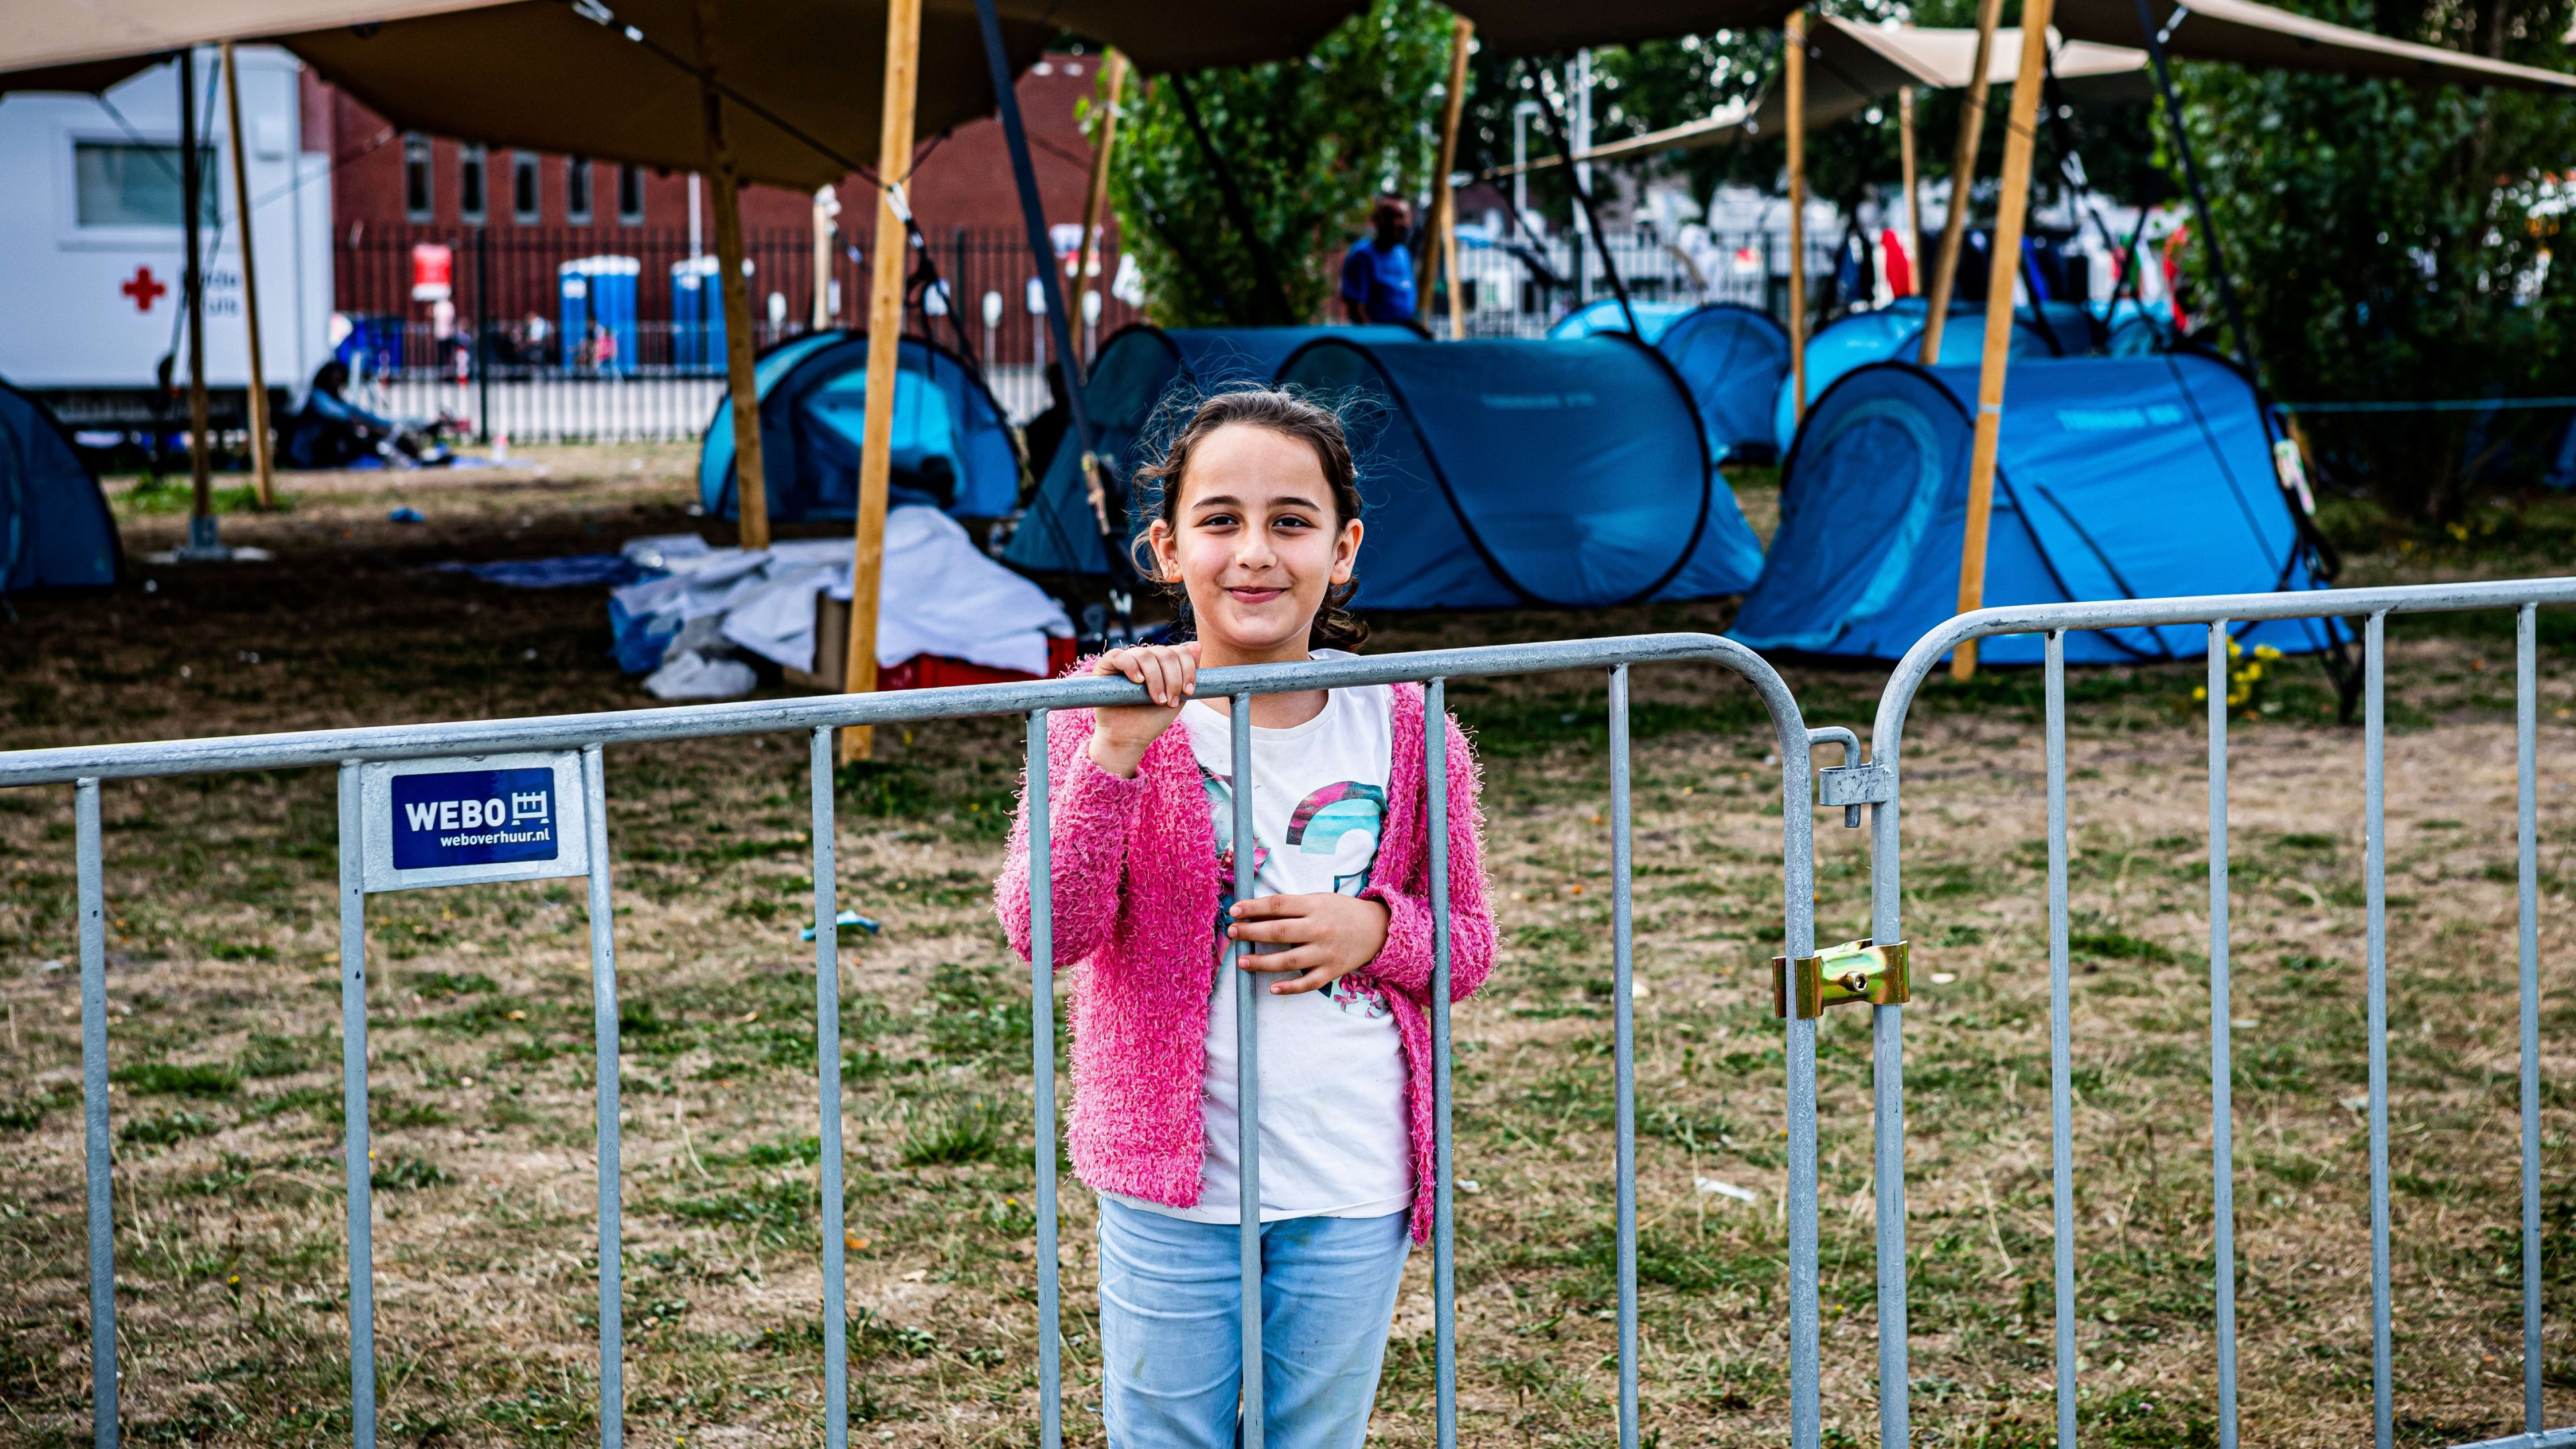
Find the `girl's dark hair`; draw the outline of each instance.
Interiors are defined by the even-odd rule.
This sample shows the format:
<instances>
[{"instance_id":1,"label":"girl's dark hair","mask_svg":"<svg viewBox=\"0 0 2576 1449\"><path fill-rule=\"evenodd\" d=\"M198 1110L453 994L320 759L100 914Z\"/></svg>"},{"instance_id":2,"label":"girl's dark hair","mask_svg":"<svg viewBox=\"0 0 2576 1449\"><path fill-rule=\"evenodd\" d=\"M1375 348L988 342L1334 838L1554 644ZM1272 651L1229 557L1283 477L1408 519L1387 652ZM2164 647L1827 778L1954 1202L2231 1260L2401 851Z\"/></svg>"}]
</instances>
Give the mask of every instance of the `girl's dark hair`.
<instances>
[{"instance_id":1,"label":"girl's dark hair","mask_svg":"<svg viewBox=\"0 0 2576 1449\"><path fill-rule=\"evenodd\" d=\"M1137 482L1159 484L1158 514L1168 530L1177 531L1183 479L1193 450L1205 439L1228 424L1259 427L1308 444L1315 452L1330 491L1336 527L1361 516L1363 503L1355 481L1355 466L1344 427L1333 411L1287 391L1250 388L1217 393L1204 399L1174 434L1160 460L1138 470ZM1357 650L1368 638L1368 626L1345 607L1356 588L1356 579L1329 587L1310 629L1309 647ZM1138 575L1160 584L1178 603L1179 615L1173 638L1195 638L1195 623L1183 585L1161 577L1151 557L1138 560Z\"/></svg>"}]
</instances>

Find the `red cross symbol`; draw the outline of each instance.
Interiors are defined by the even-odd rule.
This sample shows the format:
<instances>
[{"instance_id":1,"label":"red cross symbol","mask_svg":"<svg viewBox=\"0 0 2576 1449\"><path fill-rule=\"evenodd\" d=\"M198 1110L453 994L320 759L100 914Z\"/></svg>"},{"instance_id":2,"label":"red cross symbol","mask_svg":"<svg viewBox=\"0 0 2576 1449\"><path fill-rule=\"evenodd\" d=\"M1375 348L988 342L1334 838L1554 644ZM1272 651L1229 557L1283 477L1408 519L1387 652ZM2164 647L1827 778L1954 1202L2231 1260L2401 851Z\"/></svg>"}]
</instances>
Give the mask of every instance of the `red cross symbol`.
<instances>
[{"instance_id":1,"label":"red cross symbol","mask_svg":"<svg viewBox=\"0 0 2576 1449\"><path fill-rule=\"evenodd\" d=\"M120 292L134 300L139 313L148 313L156 299L170 291L168 287L154 278L148 266L138 266L136 275L120 285Z\"/></svg>"}]
</instances>

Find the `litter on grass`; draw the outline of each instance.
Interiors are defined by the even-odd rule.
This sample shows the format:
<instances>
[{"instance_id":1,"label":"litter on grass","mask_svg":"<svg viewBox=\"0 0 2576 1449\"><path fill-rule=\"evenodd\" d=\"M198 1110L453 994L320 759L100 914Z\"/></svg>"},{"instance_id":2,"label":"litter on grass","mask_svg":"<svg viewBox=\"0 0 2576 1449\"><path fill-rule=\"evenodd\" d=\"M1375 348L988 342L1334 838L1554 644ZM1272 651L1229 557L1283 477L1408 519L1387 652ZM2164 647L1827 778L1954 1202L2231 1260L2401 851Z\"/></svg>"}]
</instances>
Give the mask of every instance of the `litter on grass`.
<instances>
[{"instance_id":1,"label":"litter on grass","mask_svg":"<svg viewBox=\"0 0 2576 1449\"><path fill-rule=\"evenodd\" d=\"M1703 1176L1695 1178L1695 1188L1699 1194L1721 1196L1750 1204L1758 1202L1760 1194L1754 1190L1720 1180Z\"/></svg>"},{"instance_id":2,"label":"litter on grass","mask_svg":"<svg viewBox=\"0 0 2576 1449\"><path fill-rule=\"evenodd\" d=\"M842 931L855 927L874 935L882 931L882 923L845 908L836 915L836 924ZM815 940L816 932L814 926L808 925L800 930L800 939L809 942Z\"/></svg>"}]
</instances>

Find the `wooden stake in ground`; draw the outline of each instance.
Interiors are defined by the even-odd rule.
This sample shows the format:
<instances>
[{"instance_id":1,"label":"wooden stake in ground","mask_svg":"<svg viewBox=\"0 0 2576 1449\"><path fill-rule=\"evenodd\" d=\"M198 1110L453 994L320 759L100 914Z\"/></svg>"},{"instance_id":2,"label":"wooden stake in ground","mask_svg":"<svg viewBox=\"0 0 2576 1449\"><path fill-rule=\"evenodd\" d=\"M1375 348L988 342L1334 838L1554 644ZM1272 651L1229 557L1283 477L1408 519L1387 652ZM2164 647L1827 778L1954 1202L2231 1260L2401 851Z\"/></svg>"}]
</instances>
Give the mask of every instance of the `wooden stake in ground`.
<instances>
[{"instance_id":1,"label":"wooden stake in ground","mask_svg":"<svg viewBox=\"0 0 2576 1449\"><path fill-rule=\"evenodd\" d=\"M906 261L908 200L901 193L912 165L921 0L888 0L878 193L869 312L866 402L858 493L852 599L844 689L851 694L874 690L884 525L887 508ZM840 731L840 758L843 763L869 758L872 752L872 730L857 725Z\"/></svg>"},{"instance_id":2,"label":"wooden stake in ground","mask_svg":"<svg viewBox=\"0 0 2576 1449\"><path fill-rule=\"evenodd\" d=\"M1789 330L1793 377L1793 418L1802 422L1808 399L1805 347L1807 330L1803 210L1806 197L1805 162L1806 23L1804 11L1793 11L1785 20L1784 70L1786 105L1789 224Z\"/></svg>"},{"instance_id":3,"label":"wooden stake in ground","mask_svg":"<svg viewBox=\"0 0 2576 1449\"><path fill-rule=\"evenodd\" d=\"M1928 308L1919 361L1927 367L1938 361L1945 322L1972 201L1975 161L1981 140L1994 35L2000 20L2002 0L1980 0L1973 67L1965 94L1950 173L1950 192L1939 256L1926 291Z\"/></svg>"},{"instance_id":4,"label":"wooden stake in ground","mask_svg":"<svg viewBox=\"0 0 2576 1449\"><path fill-rule=\"evenodd\" d=\"M221 43L220 52L225 81L229 140L234 181L236 224L242 262L244 305L248 344L248 425L260 506L264 511L275 507L268 395L265 388L260 313L257 290L251 203L238 83L238 68L232 41Z\"/></svg>"},{"instance_id":5,"label":"wooden stake in ground","mask_svg":"<svg viewBox=\"0 0 2576 1449\"><path fill-rule=\"evenodd\" d=\"M1981 608L1994 477L2014 311L2014 295L2027 205L2038 109L2045 74L2046 38L2054 0L2023 0L2023 44L2009 115L1989 273L1978 402L1970 467L1958 606L1961 613ZM1976 641L1968 639L1954 649L1951 674L1958 680L1972 679L1976 666Z\"/></svg>"},{"instance_id":6,"label":"wooden stake in ground","mask_svg":"<svg viewBox=\"0 0 2576 1449\"><path fill-rule=\"evenodd\" d=\"M1100 227L1104 214L1122 93L1128 67L1125 55L1113 49L1106 53L1103 103L1093 135L1093 156L1083 215L1076 284L1078 294L1094 291L1101 268Z\"/></svg>"},{"instance_id":7,"label":"wooden stake in ground","mask_svg":"<svg viewBox=\"0 0 2576 1449\"><path fill-rule=\"evenodd\" d=\"M211 495L210 418L204 370L202 232L202 152L197 132L195 49L187 47L178 56L184 251L183 290L187 315L191 469L193 485L189 551L213 553L220 548Z\"/></svg>"},{"instance_id":8,"label":"wooden stake in ground","mask_svg":"<svg viewBox=\"0 0 2576 1449\"><path fill-rule=\"evenodd\" d=\"M1435 172L1432 178L1432 215L1426 219L1421 256L1415 257L1417 315L1427 315L1432 285L1444 254L1447 261L1453 338L1461 335L1458 311L1458 289L1454 252L1454 197L1449 180L1455 166L1457 134L1461 121L1474 28L1473 22L1461 16L1454 23Z\"/></svg>"},{"instance_id":9,"label":"wooden stake in ground","mask_svg":"<svg viewBox=\"0 0 2576 1449\"><path fill-rule=\"evenodd\" d=\"M1919 293L1924 283L1920 238L1920 214L1915 119L1916 96L1913 86L1903 86L1898 91L1902 185L1904 196L1904 240L1912 290Z\"/></svg>"},{"instance_id":10,"label":"wooden stake in ground","mask_svg":"<svg viewBox=\"0 0 2576 1449\"><path fill-rule=\"evenodd\" d=\"M834 221L839 209L831 186L817 188L813 201L812 228L812 289L811 330L820 332L831 327L830 286Z\"/></svg>"},{"instance_id":11,"label":"wooden stake in ground","mask_svg":"<svg viewBox=\"0 0 2576 1449\"><path fill-rule=\"evenodd\" d=\"M709 183L715 214L719 288L722 302L733 428L740 544L747 549L767 548L770 540L754 363L756 349L744 262L738 174L727 138L723 97L716 87L714 0L697 0L695 11Z\"/></svg>"}]
</instances>

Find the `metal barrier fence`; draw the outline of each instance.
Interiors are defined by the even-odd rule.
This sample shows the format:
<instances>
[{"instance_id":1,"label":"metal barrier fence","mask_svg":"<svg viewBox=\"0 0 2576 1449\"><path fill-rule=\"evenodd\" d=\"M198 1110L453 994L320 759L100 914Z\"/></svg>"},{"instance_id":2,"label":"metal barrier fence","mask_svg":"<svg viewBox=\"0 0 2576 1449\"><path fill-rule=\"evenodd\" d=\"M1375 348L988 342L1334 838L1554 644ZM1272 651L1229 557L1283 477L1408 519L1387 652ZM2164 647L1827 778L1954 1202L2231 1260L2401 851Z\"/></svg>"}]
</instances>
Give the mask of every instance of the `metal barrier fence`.
<instances>
[{"instance_id":1,"label":"metal barrier fence","mask_svg":"<svg viewBox=\"0 0 2576 1449\"><path fill-rule=\"evenodd\" d=\"M551 717L35 750L0 754L0 786L74 785L94 1431L96 1449L115 1449L118 1421L101 791L107 780L331 766L339 770L341 985L353 1444L373 1449L376 1412L367 1050L366 898L370 893L488 880L586 876L591 937L597 1106L597 1221L601 1445L623 1444L619 1015L606 804L607 747L786 730L810 733L826 1445L847 1449L848 1400L833 729L1024 713L1030 810L1034 1155L1042 1449L1061 1444L1061 1406L1048 715L1052 710L1145 703L1143 688L1113 677L1070 680ZM1700 633L1460 649L1202 671L1200 698L1229 698L1237 779L1249 770L1251 698L1272 692L1412 681L1426 683L1425 818L1449 820L1443 699L1446 679L1580 669L1607 670L1613 875L1619 1449L1637 1449L1639 1369L1628 669L1639 664L1701 660L1731 669L1759 692L1773 725L1781 774L1784 950L1793 959L1814 951L1810 743L1827 740L1857 752L1849 729L1808 730L1789 688L1766 661L1732 641ZM1820 1439L1815 1021L1793 1017L1785 1025L1792 1446L1815 1449ZM1436 1136L1434 1272L1438 1446L1455 1449L1457 1433L1447 830L1426 830L1435 946L1431 1009ZM1262 1444L1256 987L1249 973L1235 971L1241 1108L1244 1444ZM447 852L455 841L519 858L459 863ZM1235 839L1251 837L1250 791L1235 794ZM1237 852L1237 892L1250 896L1252 852Z\"/></svg>"},{"instance_id":2,"label":"metal barrier fence","mask_svg":"<svg viewBox=\"0 0 2576 1449\"><path fill-rule=\"evenodd\" d=\"M1985 609L1956 617L1912 645L1882 693L1865 768L1824 772L1820 803L1872 808L1872 930L1879 941L1901 941L1901 742L1910 707L1931 670L1961 641L2003 634L2043 634L2045 679L2057 1445L2076 1444L2077 1376L2064 632L2197 623L2208 629L2208 859L2216 1389L2220 1449L2237 1447L2237 1346L2231 1090L2227 742L2230 623L2329 617L2364 619L2368 1093L2374 1422L2377 1449L2393 1445L2384 785L2384 641L2390 614L2509 608L2516 610L2521 1167L2525 1431L2476 1449L2557 1449L2576 1444L2576 1426L2549 1430L2542 1421L2539 1013L2536 827L2537 607L2576 602L2576 578ZM1877 1216L1881 1449L1909 1445L1901 1003L1873 1006L1874 1175Z\"/></svg>"}]
</instances>

